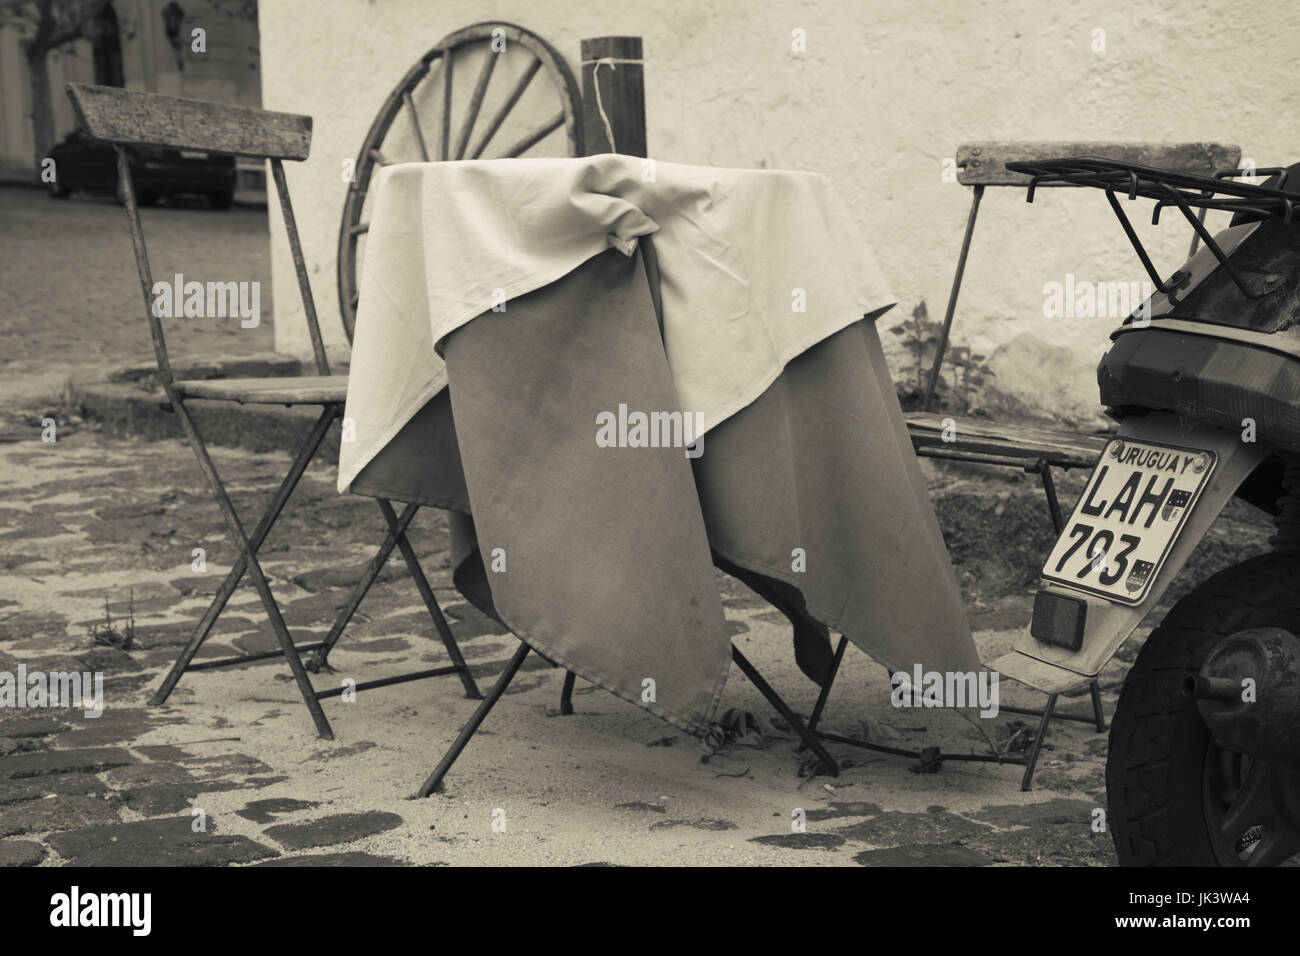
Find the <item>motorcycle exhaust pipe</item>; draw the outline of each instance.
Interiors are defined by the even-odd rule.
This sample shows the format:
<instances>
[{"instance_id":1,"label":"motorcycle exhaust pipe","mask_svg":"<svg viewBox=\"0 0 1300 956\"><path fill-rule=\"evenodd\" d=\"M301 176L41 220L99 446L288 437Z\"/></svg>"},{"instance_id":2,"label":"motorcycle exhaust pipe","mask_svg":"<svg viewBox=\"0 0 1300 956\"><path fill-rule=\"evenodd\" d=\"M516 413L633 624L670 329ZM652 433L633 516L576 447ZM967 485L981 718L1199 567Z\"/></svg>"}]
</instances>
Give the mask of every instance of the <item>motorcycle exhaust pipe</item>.
<instances>
[{"instance_id":1,"label":"motorcycle exhaust pipe","mask_svg":"<svg viewBox=\"0 0 1300 956\"><path fill-rule=\"evenodd\" d=\"M1198 674L1183 681L1183 695L1196 700L1202 717L1221 747L1300 769L1300 638L1281 628L1263 628L1237 632L1224 639L1209 653Z\"/></svg>"}]
</instances>

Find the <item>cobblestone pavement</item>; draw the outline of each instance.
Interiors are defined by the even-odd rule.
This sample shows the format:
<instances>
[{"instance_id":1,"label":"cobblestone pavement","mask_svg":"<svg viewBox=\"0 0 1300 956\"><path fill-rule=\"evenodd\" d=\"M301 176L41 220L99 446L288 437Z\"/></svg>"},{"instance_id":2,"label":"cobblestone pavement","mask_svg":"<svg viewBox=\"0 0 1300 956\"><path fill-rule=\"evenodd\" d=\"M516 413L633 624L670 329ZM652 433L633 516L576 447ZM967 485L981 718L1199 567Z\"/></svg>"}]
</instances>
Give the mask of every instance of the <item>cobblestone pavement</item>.
<instances>
[{"instance_id":1,"label":"cobblestone pavement","mask_svg":"<svg viewBox=\"0 0 1300 956\"><path fill-rule=\"evenodd\" d=\"M124 209L108 198L78 196L56 202L39 190L0 187L0 367L0 391L8 393L26 380L56 380L154 360ZM259 281L263 319L257 328L243 329L238 319L176 320L168 325L168 347L175 356L268 352L273 348L267 211L240 208L219 212L198 204L148 207L141 210L151 265L157 279L169 278L178 272L197 281ZM318 296L329 294L333 278L315 288Z\"/></svg>"},{"instance_id":2,"label":"cobblestone pavement","mask_svg":"<svg viewBox=\"0 0 1300 956\"><path fill-rule=\"evenodd\" d=\"M705 762L701 744L635 707L580 683L573 717L555 716L562 674L533 656L451 773L445 794L421 801L408 800L473 708L454 677L408 683L324 702L338 739L320 742L282 661L189 674L164 707L146 702L228 568L233 554L188 447L110 439L86 427L43 444L36 428L0 444L0 671L100 671L105 677L105 711L96 719L67 708L0 709L0 865L120 864L235 865L697 863L847 865L1109 864L1115 859L1108 835L1092 833L1093 810L1103 805L1104 737L1082 724L1057 724L1048 740L1033 793L1021 794L1018 767L950 762L927 774L913 761L837 746L847 768L837 779L799 777L802 757L762 696L734 671L722 707L746 709L774 722L764 748L731 745ZM382 518L371 501L335 495L333 466L314 465L262 552L273 589L299 642L321 636L382 534ZM394 563L368 598L316 686L366 680L446 663L412 583ZM851 649L827 711L826 728L907 746L971 751L987 746L978 730L951 712L893 710L883 668ZM443 521L426 509L412 538L480 685L489 686L517 645L459 598L449 580ZM798 710L808 713L816 691L796 670L779 616L751 593L719 575L738 645ZM275 646L256 596L247 585L239 590L201 656L255 653ZM213 454L250 522L287 464L287 456L216 449ZM1030 592L1016 586L999 598L986 592L971 608L986 660L1009 647L1029 618ZM1038 705L1042 698L1022 688L1004 687L1003 704ZM123 634L133 626L130 648L94 643L91 632ZM1105 704L1112 709L1122 664L1105 674ZM1016 725L1004 715L984 730L1002 740ZM802 810L806 831L791 828Z\"/></svg>"}]
</instances>

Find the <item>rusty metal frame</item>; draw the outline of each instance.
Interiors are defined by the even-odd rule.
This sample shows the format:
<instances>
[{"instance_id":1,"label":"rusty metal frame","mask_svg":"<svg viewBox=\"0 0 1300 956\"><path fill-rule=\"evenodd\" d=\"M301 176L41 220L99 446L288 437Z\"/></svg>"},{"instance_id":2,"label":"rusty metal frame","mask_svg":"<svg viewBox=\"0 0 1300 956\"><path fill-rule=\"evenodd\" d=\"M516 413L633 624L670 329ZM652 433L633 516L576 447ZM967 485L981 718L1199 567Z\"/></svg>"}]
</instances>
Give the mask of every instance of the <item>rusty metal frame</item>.
<instances>
[{"instance_id":1,"label":"rusty metal frame","mask_svg":"<svg viewBox=\"0 0 1300 956\"><path fill-rule=\"evenodd\" d=\"M1020 789L1026 792L1030 790L1043 743L1046 737L1053 719L1092 724L1098 733L1104 733L1107 728L1098 682L1095 678L1089 685L1093 711L1091 715L1060 713L1056 711L1060 694L1050 694L1043 710L1000 705L999 712L1039 717L1039 722L1033 743L1026 755L938 753L938 759L946 761L982 762L1024 766ZM807 724L808 730L817 737L838 743L897 756L920 759L928 756L920 751L885 746L867 741L815 730L822 716L848 644L848 639L841 635L834 654L831 667Z\"/></svg>"},{"instance_id":2,"label":"rusty metal frame","mask_svg":"<svg viewBox=\"0 0 1300 956\"><path fill-rule=\"evenodd\" d=\"M505 692L532 648L522 640L519 647L494 686L461 730L417 793L416 797L423 798L442 790L442 781L491 710ZM815 734L812 723L805 723L793 710L733 643L731 649L733 661L801 739L800 750L810 749L821 763L823 769L829 776L838 776L841 767L818 739L839 739L830 735ZM572 671L566 671L561 707L561 714L573 714L571 698L575 676ZM842 646L838 654L842 656Z\"/></svg>"},{"instance_id":3,"label":"rusty metal frame","mask_svg":"<svg viewBox=\"0 0 1300 956\"><path fill-rule=\"evenodd\" d=\"M327 658L340 639L344 630L388 559L394 547L399 549L452 663L448 666L356 685L357 690L372 686L382 686L429 677L456 674L460 677L468 699L483 699L406 534L406 530L419 508L416 504L407 504L399 518L388 500L380 498L376 501L389 529L379 549L336 618L324 641L316 648L307 669L314 673L328 667ZM341 690L323 692L318 696L336 696Z\"/></svg>"},{"instance_id":4,"label":"rusty metal frame","mask_svg":"<svg viewBox=\"0 0 1300 956\"><path fill-rule=\"evenodd\" d=\"M1169 296L1170 289L1160 276L1115 196L1122 189L1130 201L1141 197L1155 200L1151 223L1158 224L1161 211L1165 206L1177 206L1195 232L1188 254L1194 253L1200 243L1212 253L1244 297L1255 301L1269 293L1252 291L1204 225L1206 211L1213 209L1291 223L1298 196L1283 190L1285 171L1277 166L1258 171L1278 175L1278 185L1269 187L1231 181L1247 172L1241 169L1221 170L1212 178L1163 170L1131 163L1087 157L1078 157L1006 163L1008 169L1030 176L1025 201L1032 202L1038 185L1068 185L1101 187L1134 250L1158 291Z\"/></svg>"}]
</instances>

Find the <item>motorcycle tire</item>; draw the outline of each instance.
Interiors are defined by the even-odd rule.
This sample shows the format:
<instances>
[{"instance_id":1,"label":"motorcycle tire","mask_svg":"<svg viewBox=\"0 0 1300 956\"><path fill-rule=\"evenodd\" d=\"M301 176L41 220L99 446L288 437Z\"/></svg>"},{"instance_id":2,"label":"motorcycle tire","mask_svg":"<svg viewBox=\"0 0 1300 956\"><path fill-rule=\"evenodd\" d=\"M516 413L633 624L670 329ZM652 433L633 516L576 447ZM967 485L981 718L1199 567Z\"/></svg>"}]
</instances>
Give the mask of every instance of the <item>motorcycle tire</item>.
<instances>
[{"instance_id":1,"label":"motorcycle tire","mask_svg":"<svg viewBox=\"0 0 1300 956\"><path fill-rule=\"evenodd\" d=\"M1246 779L1252 758L1219 748L1201 717L1197 702L1183 695L1184 679L1197 674L1210 651L1227 635L1250 628L1278 627L1300 632L1300 555L1278 552L1258 556L1217 573L1179 601L1149 637L1134 662L1121 691L1110 731L1107 771L1108 825L1122 866L1241 866L1250 862L1250 830L1243 844L1214 836L1216 814L1227 809L1211 794L1224 792L1211 784L1211 775L1222 773L1223 762L1238 759L1238 784ZM1270 765L1260 763L1258 769L1271 770Z\"/></svg>"}]
</instances>

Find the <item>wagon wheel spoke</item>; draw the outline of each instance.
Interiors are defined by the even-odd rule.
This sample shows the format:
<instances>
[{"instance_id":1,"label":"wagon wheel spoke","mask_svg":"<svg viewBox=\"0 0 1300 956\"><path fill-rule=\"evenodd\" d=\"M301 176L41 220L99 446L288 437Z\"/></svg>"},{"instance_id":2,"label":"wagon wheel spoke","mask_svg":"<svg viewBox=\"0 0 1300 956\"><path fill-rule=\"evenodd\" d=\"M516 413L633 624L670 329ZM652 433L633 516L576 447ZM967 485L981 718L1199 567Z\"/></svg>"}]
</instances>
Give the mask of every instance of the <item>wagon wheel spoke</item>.
<instances>
[{"instance_id":1,"label":"wagon wheel spoke","mask_svg":"<svg viewBox=\"0 0 1300 956\"><path fill-rule=\"evenodd\" d=\"M489 124L487 129L470 158L475 159L479 158L512 109L525 92L533 78L542 66L541 60L535 58L530 65L519 78L510 94L498 110Z\"/></svg>"},{"instance_id":2,"label":"wagon wheel spoke","mask_svg":"<svg viewBox=\"0 0 1300 956\"><path fill-rule=\"evenodd\" d=\"M474 89L466 118L461 127L455 150L455 159L459 160L463 159L467 147L471 132L479 114L487 87L498 59L498 54L489 48L486 58L480 72Z\"/></svg>"},{"instance_id":3,"label":"wagon wheel spoke","mask_svg":"<svg viewBox=\"0 0 1300 956\"><path fill-rule=\"evenodd\" d=\"M504 159L517 157L543 139L552 132L562 126L564 121L564 114L562 110L540 127L520 139L503 154Z\"/></svg>"},{"instance_id":4,"label":"wagon wheel spoke","mask_svg":"<svg viewBox=\"0 0 1300 956\"><path fill-rule=\"evenodd\" d=\"M409 90L404 90L402 96L412 124L414 133L423 162L429 162L429 155L421 127L418 114Z\"/></svg>"},{"instance_id":5,"label":"wagon wheel spoke","mask_svg":"<svg viewBox=\"0 0 1300 956\"><path fill-rule=\"evenodd\" d=\"M443 94L443 107L441 129L441 160L445 161L449 158L450 136L450 122L451 122L454 51L449 49L444 49L442 59L444 65Z\"/></svg>"}]
</instances>

